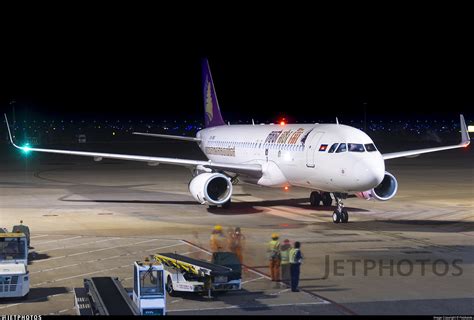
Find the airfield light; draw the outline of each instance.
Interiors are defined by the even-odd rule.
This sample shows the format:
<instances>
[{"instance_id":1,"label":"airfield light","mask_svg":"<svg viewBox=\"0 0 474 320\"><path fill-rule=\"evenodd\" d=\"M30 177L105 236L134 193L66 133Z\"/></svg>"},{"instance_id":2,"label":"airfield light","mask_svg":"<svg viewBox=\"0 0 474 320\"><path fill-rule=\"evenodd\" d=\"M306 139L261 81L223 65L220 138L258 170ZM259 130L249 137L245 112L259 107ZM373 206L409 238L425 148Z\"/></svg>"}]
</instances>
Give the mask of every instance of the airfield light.
<instances>
[{"instance_id":1,"label":"airfield light","mask_svg":"<svg viewBox=\"0 0 474 320\"><path fill-rule=\"evenodd\" d=\"M284 188L285 191L288 191L289 189L288 185L287 187L286 185Z\"/></svg>"},{"instance_id":2,"label":"airfield light","mask_svg":"<svg viewBox=\"0 0 474 320\"><path fill-rule=\"evenodd\" d=\"M21 151L22 150L24 154L29 154L27 153L31 152L30 144L28 143L27 143L21 147Z\"/></svg>"},{"instance_id":3,"label":"airfield light","mask_svg":"<svg viewBox=\"0 0 474 320\"><path fill-rule=\"evenodd\" d=\"M282 126L284 126L286 123L286 119L284 118L280 120L279 124Z\"/></svg>"},{"instance_id":4,"label":"airfield light","mask_svg":"<svg viewBox=\"0 0 474 320\"><path fill-rule=\"evenodd\" d=\"M468 128L468 132L472 132L470 133L474 132L474 125L469 125Z\"/></svg>"}]
</instances>

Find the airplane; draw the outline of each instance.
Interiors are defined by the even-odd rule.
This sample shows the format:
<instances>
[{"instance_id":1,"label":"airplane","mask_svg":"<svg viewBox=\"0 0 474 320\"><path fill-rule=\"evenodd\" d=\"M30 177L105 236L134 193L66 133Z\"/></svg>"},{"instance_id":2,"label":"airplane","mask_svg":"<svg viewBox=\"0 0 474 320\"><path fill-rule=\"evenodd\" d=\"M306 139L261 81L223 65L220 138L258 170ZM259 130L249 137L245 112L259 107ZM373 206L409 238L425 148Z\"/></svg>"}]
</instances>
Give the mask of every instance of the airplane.
<instances>
[{"instance_id":1,"label":"airplane","mask_svg":"<svg viewBox=\"0 0 474 320\"><path fill-rule=\"evenodd\" d=\"M466 147L470 144L470 139L463 115L460 115L461 143L454 145L381 154L370 137L361 130L338 122L333 124L289 124L231 125L224 122L220 109L208 61L204 58L202 65L203 94L205 113L205 128L197 132L195 137L189 137L160 134L133 132L138 135L195 142L207 157L208 161L135 155L34 148L27 145L22 147L15 144L5 115L10 141L13 146L25 152L41 152L93 157L96 162L105 158L147 162L149 165L169 164L187 167L192 170L192 178L189 184L189 191L197 202L213 207L229 208L234 185L240 180L262 186L288 189L289 185L312 189L309 199L312 206L331 206L334 198L336 206L332 216L334 223L348 223L349 213L342 202L350 195L369 200L387 201L394 197L398 189L397 179L390 173L385 171L385 161L403 157L415 157L421 154L451 149Z\"/></svg>"}]
</instances>

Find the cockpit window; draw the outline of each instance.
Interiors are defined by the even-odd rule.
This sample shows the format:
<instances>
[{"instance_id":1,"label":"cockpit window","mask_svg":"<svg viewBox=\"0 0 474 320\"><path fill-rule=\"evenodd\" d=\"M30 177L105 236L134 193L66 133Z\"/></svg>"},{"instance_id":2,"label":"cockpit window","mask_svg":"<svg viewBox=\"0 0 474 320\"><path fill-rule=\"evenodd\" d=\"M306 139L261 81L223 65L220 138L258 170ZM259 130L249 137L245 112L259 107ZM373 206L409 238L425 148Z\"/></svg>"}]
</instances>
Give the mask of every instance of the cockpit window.
<instances>
[{"instance_id":1,"label":"cockpit window","mask_svg":"<svg viewBox=\"0 0 474 320\"><path fill-rule=\"evenodd\" d=\"M333 153L336 149L338 145L338 143L334 143L330 148L328 152L329 153Z\"/></svg>"},{"instance_id":2,"label":"cockpit window","mask_svg":"<svg viewBox=\"0 0 474 320\"><path fill-rule=\"evenodd\" d=\"M337 149L336 153L346 152L347 151L347 147L346 143L341 143Z\"/></svg>"},{"instance_id":3,"label":"cockpit window","mask_svg":"<svg viewBox=\"0 0 474 320\"><path fill-rule=\"evenodd\" d=\"M365 151L364 148L363 144L361 144L349 143L348 146L349 152L363 152Z\"/></svg>"},{"instance_id":4,"label":"cockpit window","mask_svg":"<svg viewBox=\"0 0 474 320\"><path fill-rule=\"evenodd\" d=\"M377 151L377 150L374 144L370 143L371 144L365 144L365 147L368 152L370 152Z\"/></svg>"}]
</instances>

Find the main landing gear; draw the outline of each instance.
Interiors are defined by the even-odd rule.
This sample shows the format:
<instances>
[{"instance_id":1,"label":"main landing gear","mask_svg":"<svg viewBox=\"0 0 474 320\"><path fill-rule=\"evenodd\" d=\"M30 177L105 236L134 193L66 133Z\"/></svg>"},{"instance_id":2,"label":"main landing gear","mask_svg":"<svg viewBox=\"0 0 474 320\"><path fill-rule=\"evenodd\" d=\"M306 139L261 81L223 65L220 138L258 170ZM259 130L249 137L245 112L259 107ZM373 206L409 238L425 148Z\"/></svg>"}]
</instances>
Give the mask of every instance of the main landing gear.
<instances>
[{"instance_id":1,"label":"main landing gear","mask_svg":"<svg viewBox=\"0 0 474 320\"><path fill-rule=\"evenodd\" d=\"M345 209L343 203L342 199L346 198L346 194L333 193L334 198L336 202L337 207L334 211L332 216L334 223L347 223L349 219L349 215L347 209ZM331 206L332 200L331 193L324 192L312 191L310 197L310 202L312 206L319 207L321 203L325 206Z\"/></svg>"},{"instance_id":2,"label":"main landing gear","mask_svg":"<svg viewBox=\"0 0 474 320\"><path fill-rule=\"evenodd\" d=\"M325 192L321 193L317 191L312 191L310 197L310 202L312 206L318 207L322 204L321 203L325 206L331 206L332 204L332 198L330 193Z\"/></svg>"}]
</instances>

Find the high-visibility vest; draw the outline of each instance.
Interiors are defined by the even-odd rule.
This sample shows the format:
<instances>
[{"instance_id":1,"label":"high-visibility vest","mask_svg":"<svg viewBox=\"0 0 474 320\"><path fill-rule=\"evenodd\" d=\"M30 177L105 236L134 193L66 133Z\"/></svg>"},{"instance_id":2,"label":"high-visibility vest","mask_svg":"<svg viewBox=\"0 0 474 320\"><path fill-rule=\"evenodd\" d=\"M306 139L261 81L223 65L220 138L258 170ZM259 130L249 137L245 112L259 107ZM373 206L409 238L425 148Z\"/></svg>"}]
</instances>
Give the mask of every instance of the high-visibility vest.
<instances>
[{"instance_id":1,"label":"high-visibility vest","mask_svg":"<svg viewBox=\"0 0 474 320\"><path fill-rule=\"evenodd\" d=\"M300 261L296 261L296 256L298 251L300 251L300 249L298 249L292 248L291 250L290 248L289 258L289 262L293 264L297 263L301 263L301 259L298 260Z\"/></svg>"},{"instance_id":2,"label":"high-visibility vest","mask_svg":"<svg viewBox=\"0 0 474 320\"><path fill-rule=\"evenodd\" d=\"M212 234L210 239L210 243L211 251L216 252L220 251L224 251L225 247L225 239L222 235L218 234Z\"/></svg>"},{"instance_id":3,"label":"high-visibility vest","mask_svg":"<svg viewBox=\"0 0 474 320\"><path fill-rule=\"evenodd\" d=\"M289 262L290 256L290 252L291 248L287 248L289 249L282 250L280 251L281 257L281 264L288 264Z\"/></svg>"},{"instance_id":4,"label":"high-visibility vest","mask_svg":"<svg viewBox=\"0 0 474 320\"><path fill-rule=\"evenodd\" d=\"M269 242L269 258L272 259L281 259L280 254L280 244L278 240L273 240Z\"/></svg>"}]
</instances>

